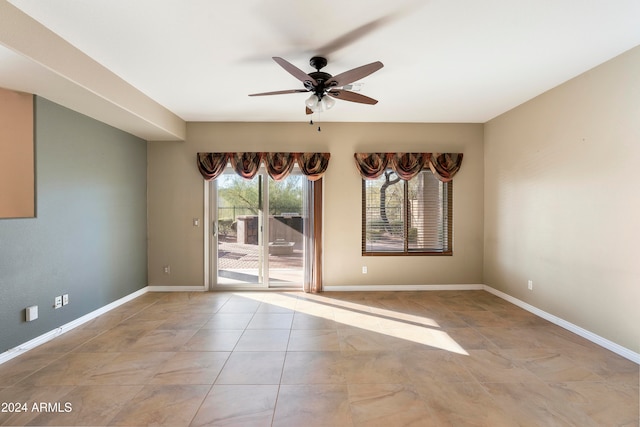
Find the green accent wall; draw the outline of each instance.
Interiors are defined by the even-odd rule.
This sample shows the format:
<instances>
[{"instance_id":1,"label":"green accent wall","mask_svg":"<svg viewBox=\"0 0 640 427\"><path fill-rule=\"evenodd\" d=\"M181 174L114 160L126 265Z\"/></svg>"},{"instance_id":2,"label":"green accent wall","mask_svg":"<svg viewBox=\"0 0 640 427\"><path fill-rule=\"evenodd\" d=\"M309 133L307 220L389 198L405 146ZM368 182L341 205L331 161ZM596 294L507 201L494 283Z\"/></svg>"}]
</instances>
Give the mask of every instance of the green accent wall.
<instances>
[{"instance_id":1,"label":"green accent wall","mask_svg":"<svg viewBox=\"0 0 640 427\"><path fill-rule=\"evenodd\" d=\"M0 354L138 290L147 285L147 142L141 139L36 96L35 108L36 186L36 219L0 219ZM25 321L25 308L37 304L40 318L32 322ZM54 310L54 297L69 293L70 304Z\"/></svg>"}]
</instances>

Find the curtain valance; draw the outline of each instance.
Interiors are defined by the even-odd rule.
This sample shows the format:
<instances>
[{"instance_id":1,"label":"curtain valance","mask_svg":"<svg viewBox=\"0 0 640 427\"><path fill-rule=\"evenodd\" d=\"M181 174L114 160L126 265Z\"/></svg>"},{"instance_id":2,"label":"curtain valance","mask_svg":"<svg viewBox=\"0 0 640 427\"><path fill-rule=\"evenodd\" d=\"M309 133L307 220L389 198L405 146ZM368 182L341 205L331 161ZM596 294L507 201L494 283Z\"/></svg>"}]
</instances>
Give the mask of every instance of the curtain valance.
<instances>
[{"instance_id":1,"label":"curtain valance","mask_svg":"<svg viewBox=\"0 0 640 427\"><path fill-rule=\"evenodd\" d=\"M443 182L448 182L452 180L454 175L458 172L461 166L463 155L462 153L430 153L428 163L431 170L438 179Z\"/></svg>"},{"instance_id":2,"label":"curtain valance","mask_svg":"<svg viewBox=\"0 0 640 427\"><path fill-rule=\"evenodd\" d=\"M315 181L321 178L328 167L330 157L330 153L299 153L277 152L252 152L208 153L197 153L197 166L204 179L208 181L215 179L223 172L228 162L237 174L246 179L252 179L259 170L261 163L263 163L270 177L277 181L285 179L297 163L302 173L311 181Z\"/></svg>"},{"instance_id":3,"label":"curtain valance","mask_svg":"<svg viewBox=\"0 0 640 427\"><path fill-rule=\"evenodd\" d=\"M377 179L387 168L391 168L402 180L409 180L417 175L420 171L426 167L430 168L436 178L443 182L451 181L453 176L459 171L463 156L463 153L355 153L354 156L356 166L361 176L366 179Z\"/></svg>"}]
</instances>

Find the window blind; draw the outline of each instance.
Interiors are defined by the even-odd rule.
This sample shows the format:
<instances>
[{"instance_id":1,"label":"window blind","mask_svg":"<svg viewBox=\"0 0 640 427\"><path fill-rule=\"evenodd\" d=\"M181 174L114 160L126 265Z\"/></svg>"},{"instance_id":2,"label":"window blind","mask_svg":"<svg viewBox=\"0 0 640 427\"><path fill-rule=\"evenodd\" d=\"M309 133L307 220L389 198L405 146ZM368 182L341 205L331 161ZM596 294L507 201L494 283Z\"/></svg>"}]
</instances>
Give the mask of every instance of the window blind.
<instances>
[{"instance_id":1,"label":"window blind","mask_svg":"<svg viewBox=\"0 0 640 427\"><path fill-rule=\"evenodd\" d=\"M409 181L401 180L393 170L387 169L378 178L363 180L362 201L363 216L362 227L362 255L412 255L437 254L450 255L452 251L452 230L453 186L452 182L443 182L437 179L429 169L424 169Z\"/></svg>"}]
</instances>

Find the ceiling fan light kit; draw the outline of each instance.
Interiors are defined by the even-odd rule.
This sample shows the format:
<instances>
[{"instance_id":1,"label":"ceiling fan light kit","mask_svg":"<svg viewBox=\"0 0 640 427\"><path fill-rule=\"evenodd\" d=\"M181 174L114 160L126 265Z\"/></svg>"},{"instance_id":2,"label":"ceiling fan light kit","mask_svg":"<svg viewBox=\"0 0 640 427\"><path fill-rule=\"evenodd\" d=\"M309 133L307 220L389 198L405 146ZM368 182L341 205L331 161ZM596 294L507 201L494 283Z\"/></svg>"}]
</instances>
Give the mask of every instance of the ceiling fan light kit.
<instances>
[{"instance_id":1,"label":"ceiling fan light kit","mask_svg":"<svg viewBox=\"0 0 640 427\"><path fill-rule=\"evenodd\" d=\"M317 71L306 73L284 59L279 57L273 57L273 60L288 72L303 83L304 89L293 89L252 94L248 96L260 96L307 92L312 92L305 102L305 114L319 113L332 108L335 104L335 98L351 102L373 105L379 101L346 89L345 86L363 78L382 68L383 64L379 61L361 66L334 76L320 70L327 65L327 58L315 56L310 59L309 63Z\"/></svg>"},{"instance_id":2,"label":"ceiling fan light kit","mask_svg":"<svg viewBox=\"0 0 640 427\"><path fill-rule=\"evenodd\" d=\"M317 94L313 94L305 101L305 105L313 112L316 113L320 113L324 111L332 108L335 104L335 100L332 98L324 95L320 99Z\"/></svg>"}]
</instances>

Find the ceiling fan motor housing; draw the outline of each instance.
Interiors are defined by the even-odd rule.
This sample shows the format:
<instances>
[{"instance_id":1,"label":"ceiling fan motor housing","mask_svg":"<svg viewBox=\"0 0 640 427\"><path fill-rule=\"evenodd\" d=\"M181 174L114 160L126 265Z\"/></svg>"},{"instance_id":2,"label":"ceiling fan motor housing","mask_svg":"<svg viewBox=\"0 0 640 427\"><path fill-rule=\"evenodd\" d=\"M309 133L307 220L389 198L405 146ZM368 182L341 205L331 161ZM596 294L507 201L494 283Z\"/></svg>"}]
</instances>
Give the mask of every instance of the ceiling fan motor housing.
<instances>
[{"instance_id":1,"label":"ceiling fan motor housing","mask_svg":"<svg viewBox=\"0 0 640 427\"><path fill-rule=\"evenodd\" d=\"M325 92L328 88L324 83L330 79L331 79L332 75L328 73L319 71L327 65L327 59L319 56L315 56L310 59L309 64L318 71L307 74L317 82L317 85L314 86L310 81L305 81L304 85L307 90L314 92L319 99L320 99L324 96Z\"/></svg>"},{"instance_id":2,"label":"ceiling fan motor housing","mask_svg":"<svg viewBox=\"0 0 640 427\"><path fill-rule=\"evenodd\" d=\"M310 80L304 82L304 85L307 90L314 92L317 96L321 97L328 88L324 83L329 80L333 75L319 71L315 71L317 72L312 72L308 74L311 77L318 83L314 86Z\"/></svg>"}]
</instances>

